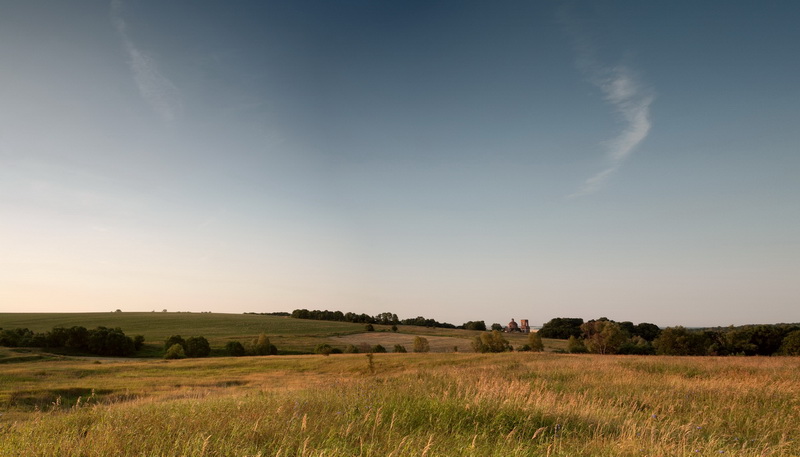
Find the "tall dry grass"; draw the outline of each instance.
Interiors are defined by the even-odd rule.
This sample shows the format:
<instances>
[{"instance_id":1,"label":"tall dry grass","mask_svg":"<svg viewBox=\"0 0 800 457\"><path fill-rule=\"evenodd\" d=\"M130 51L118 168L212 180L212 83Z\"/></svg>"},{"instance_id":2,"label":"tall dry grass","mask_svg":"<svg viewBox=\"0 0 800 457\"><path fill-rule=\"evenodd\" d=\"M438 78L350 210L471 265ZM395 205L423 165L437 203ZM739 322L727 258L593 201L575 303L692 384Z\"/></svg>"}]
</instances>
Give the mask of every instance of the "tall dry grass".
<instances>
[{"instance_id":1,"label":"tall dry grass","mask_svg":"<svg viewBox=\"0 0 800 457\"><path fill-rule=\"evenodd\" d=\"M796 377L800 363L797 358L684 358L535 354L376 354L374 375L368 370L365 356L297 357L295 370L286 359L263 363L283 364L279 371L263 366L264 376L236 365L247 383L231 383L237 376L221 368L214 370L214 360L191 363L206 383L166 388L191 372L168 370L181 364L163 364L166 385L150 378L148 382L158 394L147 395L146 388L132 400L107 402L94 400L67 407L53 406L1 424L0 454L42 456L486 456L674 456L694 455L783 456L800 455L800 380Z\"/></svg>"}]
</instances>

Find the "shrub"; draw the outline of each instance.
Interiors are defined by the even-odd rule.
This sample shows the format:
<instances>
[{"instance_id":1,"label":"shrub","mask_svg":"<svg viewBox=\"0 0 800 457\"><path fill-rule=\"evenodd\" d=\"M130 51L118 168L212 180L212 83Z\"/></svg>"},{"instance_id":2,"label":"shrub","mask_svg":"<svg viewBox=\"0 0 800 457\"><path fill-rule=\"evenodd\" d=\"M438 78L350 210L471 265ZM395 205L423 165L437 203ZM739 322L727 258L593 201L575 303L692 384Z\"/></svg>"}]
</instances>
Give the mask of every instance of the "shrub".
<instances>
[{"instance_id":1,"label":"shrub","mask_svg":"<svg viewBox=\"0 0 800 457\"><path fill-rule=\"evenodd\" d=\"M185 353L187 357L194 358L207 357L210 353L210 347L209 343L205 337L199 336L197 337L190 337L186 342Z\"/></svg>"},{"instance_id":2,"label":"shrub","mask_svg":"<svg viewBox=\"0 0 800 457\"><path fill-rule=\"evenodd\" d=\"M240 342L236 341L231 341L226 344L225 348L228 355L236 357L244 356L246 353L244 346Z\"/></svg>"},{"instance_id":3,"label":"shrub","mask_svg":"<svg viewBox=\"0 0 800 457\"><path fill-rule=\"evenodd\" d=\"M587 353L588 351L582 339L577 338L574 336L569 336L567 344L566 352L573 353Z\"/></svg>"},{"instance_id":4,"label":"shrub","mask_svg":"<svg viewBox=\"0 0 800 457\"><path fill-rule=\"evenodd\" d=\"M351 344L347 346L346 347L344 351L346 353L359 353L359 349L354 345Z\"/></svg>"},{"instance_id":5,"label":"shrub","mask_svg":"<svg viewBox=\"0 0 800 457\"><path fill-rule=\"evenodd\" d=\"M133 340L134 344L135 350L139 350L143 347L145 339L143 335L136 335Z\"/></svg>"},{"instance_id":6,"label":"shrub","mask_svg":"<svg viewBox=\"0 0 800 457\"><path fill-rule=\"evenodd\" d=\"M375 331L374 326L372 324L368 324L365 326L365 330L369 332L371 332Z\"/></svg>"},{"instance_id":7,"label":"shrub","mask_svg":"<svg viewBox=\"0 0 800 457\"><path fill-rule=\"evenodd\" d=\"M418 353L424 353L430 351L430 347L427 339L423 337L416 336L413 342L413 352Z\"/></svg>"},{"instance_id":8,"label":"shrub","mask_svg":"<svg viewBox=\"0 0 800 457\"><path fill-rule=\"evenodd\" d=\"M387 353L386 348L379 344L376 344L371 348L373 353Z\"/></svg>"},{"instance_id":9,"label":"shrub","mask_svg":"<svg viewBox=\"0 0 800 457\"><path fill-rule=\"evenodd\" d=\"M474 351L483 353L494 352L494 353L511 351L512 347L499 331L493 330L495 331L487 332L475 337L472 344Z\"/></svg>"},{"instance_id":10,"label":"shrub","mask_svg":"<svg viewBox=\"0 0 800 457\"><path fill-rule=\"evenodd\" d=\"M182 344L176 343L169 348L168 348L164 356L165 359L181 359L186 357Z\"/></svg>"},{"instance_id":11,"label":"shrub","mask_svg":"<svg viewBox=\"0 0 800 457\"><path fill-rule=\"evenodd\" d=\"M317 345L314 352L318 354L321 354L327 356L331 354L333 352L334 348L330 345L326 343L321 344Z\"/></svg>"},{"instance_id":12,"label":"shrub","mask_svg":"<svg viewBox=\"0 0 800 457\"><path fill-rule=\"evenodd\" d=\"M186 343L184 339L179 335L171 335L165 342L164 346L165 350L167 350L173 346L175 344L179 344L183 347L185 352L186 347Z\"/></svg>"},{"instance_id":13,"label":"shrub","mask_svg":"<svg viewBox=\"0 0 800 457\"><path fill-rule=\"evenodd\" d=\"M271 344L269 338L262 332L258 337L254 339L251 345L250 354L260 356L269 355L273 355L277 354L277 348Z\"/></svg>"},{"instance_id":14,"label":"shrub","mask_svg":"<svg viewBox=\"0 0 800 457\"><path fill-rule=\"evenodd\" d=\"M540 352L544 351L544 347L541 335L537 332L530 332L528 336L528 344L525 346L529 346L529 350L535 352Z\"/></svg>"},{"instance_id":15,"label":"shrub","mask_svg":"<svg viewBox=\"0 0 800 457\"><path fill-rule=\"evenodd\" d=\"M394 347L394 352L397 353L405 353L407 352L406 348L403 345L397 344Z\"/></svg>"}]
</instances>

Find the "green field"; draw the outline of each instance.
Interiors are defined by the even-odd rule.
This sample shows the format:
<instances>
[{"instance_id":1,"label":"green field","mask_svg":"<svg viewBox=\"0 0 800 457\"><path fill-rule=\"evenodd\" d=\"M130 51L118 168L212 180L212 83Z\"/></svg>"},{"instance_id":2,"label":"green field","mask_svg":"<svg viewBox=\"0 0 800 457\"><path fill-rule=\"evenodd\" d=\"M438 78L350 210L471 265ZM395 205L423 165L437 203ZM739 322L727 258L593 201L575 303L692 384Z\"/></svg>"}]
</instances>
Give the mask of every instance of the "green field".
<instances>
[{"instance_id":1,"label":"green field","mask_svg":"<svg viewBox=\"0 0 800 457\"><path fill-rule=\"evenodd\" d=\"M397 335L392 333L389 326L374 325L376 332L366 332L364 324L297 319L276 316L245 314L197 313L150 313L110 312L106 313L0 313L0 328L27 328L36 332L44 332L56 327L82 326L88 328L94 328L98 326L119 327L129 336L140 334L145 336L145 348L141 355L147 357L160 356L163 350L163 342L172 335L191 336L203 336L209 340L215 355L223 355L222 349L228 341L248 342L262 333L266 333L282 354L311 353L318 344L325 343L343 349L349 344L365 342L371 345L381 344L390 350L396 344L405 344L409 350L415 334L429 338L433 352L451 352L456 345L460 351L469 351L471 341L480 332L465 330L431 328L412 326L399 326ZM526 335L509 335L508 339L516 347L526 344ZM545 340L546 349L555 350L564 348L564 342L557 340Z\"/></svg>"},{"instance_id":2,"label":"green field","mask_svg":"<svg viewBox=\"0 0 800 457\"><path fill-rule=\"evenodd\" d=\"M0 455L7 456L607 456L785 456L800 455L800 360L794 358L610 356L539 353L476 354L472 353L377 354L370 360L363 354L284 356L163 360L102 361L46 356L40 359L24 359L35 354L0 348L0 387Z\"/></svg>"}]
</instances>

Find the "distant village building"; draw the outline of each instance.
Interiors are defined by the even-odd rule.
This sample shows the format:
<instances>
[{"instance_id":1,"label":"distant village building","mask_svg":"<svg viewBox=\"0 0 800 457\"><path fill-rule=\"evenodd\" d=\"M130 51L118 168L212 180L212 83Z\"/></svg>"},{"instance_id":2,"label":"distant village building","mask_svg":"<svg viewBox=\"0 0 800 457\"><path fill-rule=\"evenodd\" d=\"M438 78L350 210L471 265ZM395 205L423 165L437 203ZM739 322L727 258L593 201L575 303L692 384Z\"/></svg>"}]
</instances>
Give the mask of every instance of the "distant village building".
<instances>
[{"instance_id":1,"label":"distant village building","mask_svg":"<svg viewBox=\"0 0 800 457\"><path fill-rule=\"evenodd\" d=\"M521 333L530 333L530 328L528 319L521 319L519 324L516 323L513 318L512 318L510 323L505 327L504 331L508 333L516 332Z\"/></svg>"}]
</instances>

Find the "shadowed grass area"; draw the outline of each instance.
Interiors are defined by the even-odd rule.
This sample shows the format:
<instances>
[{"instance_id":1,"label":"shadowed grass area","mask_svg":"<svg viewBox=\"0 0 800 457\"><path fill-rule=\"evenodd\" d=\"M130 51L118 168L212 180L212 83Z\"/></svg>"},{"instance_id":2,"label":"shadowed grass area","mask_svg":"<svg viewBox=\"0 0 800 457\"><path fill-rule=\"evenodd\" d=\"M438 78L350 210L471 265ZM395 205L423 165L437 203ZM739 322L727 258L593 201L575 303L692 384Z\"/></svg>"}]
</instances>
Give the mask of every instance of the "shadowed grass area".
<instances>
[{"instance_id":1,"label":"shadowed grass area","mask_svg":"<svg viewBox=\"0 0 800 457\"><path fill-rule=\"evenodd\" d=\"M0 425L0 455L80 455L335 456L542 456L800 455L800 381L796 376L800 363L798 358L698 358L532 354L438 354L374 354L371 368L365 355L256 357L195 360L117 362L96 364L81 360L41 361L0 366L0 396L42 395L40 405L4 401ZM52 401L52 395L60 393L71 400ZM75 400L75 395L91 397Z\"/></svg>"}]
</instances>

